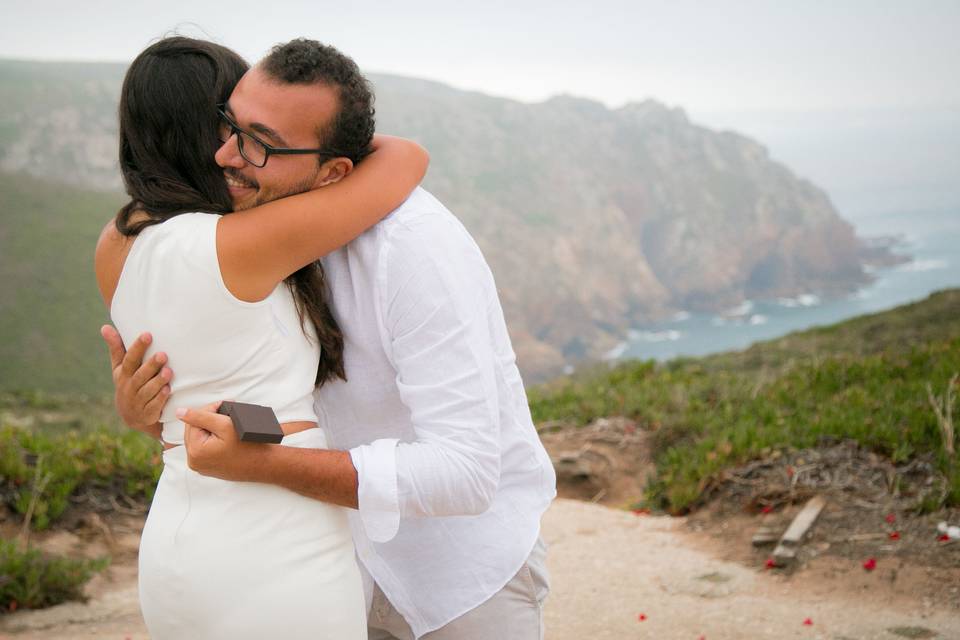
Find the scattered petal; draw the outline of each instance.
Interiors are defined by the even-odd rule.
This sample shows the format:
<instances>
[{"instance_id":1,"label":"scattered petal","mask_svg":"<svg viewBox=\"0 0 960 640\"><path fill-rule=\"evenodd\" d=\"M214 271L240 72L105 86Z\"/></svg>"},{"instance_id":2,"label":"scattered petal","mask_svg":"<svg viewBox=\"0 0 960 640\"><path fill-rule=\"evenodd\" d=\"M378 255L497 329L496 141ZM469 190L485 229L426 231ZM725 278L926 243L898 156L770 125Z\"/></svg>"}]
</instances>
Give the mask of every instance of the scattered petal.
<instances>
[{"instance_id":1,"label":"scattered petal","mask_svg":"<svg viewBox=\"0 0 960 640\"><path fill-rule=\"evenodd\" d=\"M885 517L886 522L889 523L893 523L896 519L895 514L891 513Z\"/></svg>"},{"instance_id":2,"label":"scattered petal","mask_svg":"<svg viewBox=\"0 0 960 640\"><path fill-rule=\"evenodd\" d=\"M808 617L803 621L803 625L810 626L814 625L812 619Z\"/></svg>"},{"instance_id":3,"label":"scattered petal","mask_svg":"<svg viewBox=\"0 0 960 640\"><path fill-rule=\"evenodd\" d=\"M937 538L939 542L940 541L946 541L950 539L949 535L947 534L942 534Z\"/></svg>"},{"instance_id":4,"label":"scattered petal","mask_svg":"<svg viewBox=\"0 0 960 640\"><path fill-rule=\"evenodd\" d=\"M871 571L875 569L877 563L875 558L872 557L867 559L867 560L863 562L863 568L866 570Z\"/></svg>"},{"instance_id":5,"label":"scattered petal","mask_svg":"<svg viewBox=\"0 0 960 640\"><path fill-rule=\"evenodd\" d=\"M787 466L786 468L786 472L788 476L793 476L794 472L794 468L791 466Z\"/></svg>"},{"instance_id":6,"label":"scattered petal","mask_svg":"<svg viewBox=\"0 0 960 640\"><path fill-rule=\"evenodd\" d=\"M761 510L761 512L765 514L769 513L773 511L773 506L771 505L764 505Z\"/></svg>"},{"instance_id":7,"label":"scattered petal","mask_svg":"<svg viewBox=\"0 0 960 640\"><path fill-rule=\"evenodd\" d=\"M775 560L771 557L765 561L765 568L770 569L775 567L776 565Z\"/></svg>"},{"instance_id":8,"label":"scattered petal","mask_svg":"<svg viewBox=\"0 0 960 640\"><path fill-rule=\"evenodd\" d=\"M639 613L637 619L638 617L638 621L645 621L647 618L646 614L642 613Z\"/></svg>"},{"instance_id":9,"label":"scattered petal","mask_svg":"<svg viewBox=\"0 0 960 640\"><path fill-rule=\"evenodd\" d=\"M892 540L899 540L901 536L899 532L898 531L894 531L889 534L889 538Z\"/></svg>"}]
</instances>

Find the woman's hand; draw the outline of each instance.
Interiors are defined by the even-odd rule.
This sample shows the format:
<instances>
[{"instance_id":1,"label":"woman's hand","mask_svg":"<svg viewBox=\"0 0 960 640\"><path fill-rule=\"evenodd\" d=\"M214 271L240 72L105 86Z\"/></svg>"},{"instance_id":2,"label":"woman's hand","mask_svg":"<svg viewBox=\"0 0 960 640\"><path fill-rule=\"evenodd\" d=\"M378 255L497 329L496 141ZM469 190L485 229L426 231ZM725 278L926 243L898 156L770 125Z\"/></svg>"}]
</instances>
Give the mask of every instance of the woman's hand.
<instances>
[{"instance_id":1,"label":"woman's hand","mask_svg":"<svg viewBox=\"0 0 960 640\"><path fill-rule=\"evenodd\" d=\"M169 384L173 377L173 370L166 366L168 356L161 352L155 354L144 363L143 358L153 338L149 333L142 333L127 352L121 338L114 327L105 324L101 329L101 334L108 346L115 392L115 407L122 421L129 427L159 440L162 427L159 420L163 408L171 392Z\"/></svg>"}]
</instances>

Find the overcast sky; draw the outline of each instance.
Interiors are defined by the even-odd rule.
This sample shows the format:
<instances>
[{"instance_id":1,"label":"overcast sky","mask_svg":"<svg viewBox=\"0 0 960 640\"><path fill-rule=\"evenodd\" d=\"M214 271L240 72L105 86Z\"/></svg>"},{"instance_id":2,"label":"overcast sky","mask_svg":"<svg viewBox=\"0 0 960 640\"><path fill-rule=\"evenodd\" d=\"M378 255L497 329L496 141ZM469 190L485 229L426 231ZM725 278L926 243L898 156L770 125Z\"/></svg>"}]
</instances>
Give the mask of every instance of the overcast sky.
<instances>
[{"instance_id":1,"label":"overcast sky","mask_svg":"<svg viewBox=\"0 0 960 640\"><path fill-rule=\"evenodd\" d=\"M506 2L498 0L464 3L454 1L356 2L313 0L272 0L260 3L171 0L141 3L130 0L36 0L29 2L1 0L0 57L57 60L129 61L154 39L172 31L214 39L254 61L275 43L302 35L331 43L353 57L363 69L434 79L459 87L534 102L562 92L595 98L611 106L651 97L695 111L735 109L810 109L960 106L960 0L715 0Z\"/></svg>"}]
</instances>

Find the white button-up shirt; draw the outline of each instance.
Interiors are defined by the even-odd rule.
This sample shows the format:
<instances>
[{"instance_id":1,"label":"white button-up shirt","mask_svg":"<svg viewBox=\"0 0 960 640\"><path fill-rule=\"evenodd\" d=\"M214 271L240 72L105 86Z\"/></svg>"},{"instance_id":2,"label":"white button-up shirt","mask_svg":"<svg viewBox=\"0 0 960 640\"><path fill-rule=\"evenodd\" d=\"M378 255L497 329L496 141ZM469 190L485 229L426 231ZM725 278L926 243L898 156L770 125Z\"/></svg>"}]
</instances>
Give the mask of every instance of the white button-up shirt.
<instances>
[{"instance_id":1,"label":"white button-up shirt","mask_svg":"<svg viewBox=\"0 0 960 640\"><path fill-rule=\"evenodd\" d=\"M491 272L475 242L458 220L428 192L419 187L404 204L355 241L323 259L334 313L344 334L347 382L329 382L316 392L316 410L334 448L349 450L359 478L359 511L351 511L351 525L361 565L372 577L418 637L470 611L501 589L520 568L538 537L541 516L555 495L555 473L534 428Z\"/></svg>"}]
</instances>

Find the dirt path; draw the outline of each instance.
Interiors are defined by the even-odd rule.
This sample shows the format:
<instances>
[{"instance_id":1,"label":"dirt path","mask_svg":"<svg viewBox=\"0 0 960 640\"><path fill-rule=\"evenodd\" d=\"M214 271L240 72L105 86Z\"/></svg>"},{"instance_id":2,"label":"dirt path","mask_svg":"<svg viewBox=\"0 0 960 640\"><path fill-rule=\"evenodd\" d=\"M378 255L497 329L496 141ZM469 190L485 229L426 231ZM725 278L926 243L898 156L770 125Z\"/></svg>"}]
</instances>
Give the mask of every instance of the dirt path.
<instances>
[{"instance_id":1,"label":"dirt path","mask_svg":"<svg viewBox=\"0 0 960 640\"><path fill-rule=\"evenodd\" d=\"M548 560L554 587L547 610L547 637L551 640L649 638L676 640L824 639L893 640L898 637L960 639L960 609L926 606L912 595L910 582L923 579L924 572L891 582L887 571L866 572L855 562L842 567L843 559L821 557L793 576L778 575L715 558L708 536L687 533L683 518L641 516L580 502L559 500L547 514L544 523L545 538L550 545ZM809 617L813 625L802 624Z\"/></svg>"},{"instance_id":2,"label":"dirt path","mask_svg":"<svg viewBox=\"0 0 960 640\"><path fill-rule=\"evenodd\" d=\"M960 607L922 600L910 586L924 579L924 570L901 567L867 573L855 563L832 557L820 557L791 577L718 559L708 537L687 532L683 518L643 516L573 500L558 500L544 517L544 538L550 546L548 561L553 589L546 609L547 640L654 638L670 640L703 640L805 639L856 640L910 638L960 639ZM80 640L106 638L137 640L148 638L138 612L134 555L128 554L91 587L96 596L86 605L70 603L42 611L22 612L0 618L0 640Z\"/></svg>"}]
</instances>

